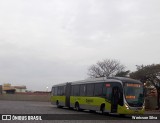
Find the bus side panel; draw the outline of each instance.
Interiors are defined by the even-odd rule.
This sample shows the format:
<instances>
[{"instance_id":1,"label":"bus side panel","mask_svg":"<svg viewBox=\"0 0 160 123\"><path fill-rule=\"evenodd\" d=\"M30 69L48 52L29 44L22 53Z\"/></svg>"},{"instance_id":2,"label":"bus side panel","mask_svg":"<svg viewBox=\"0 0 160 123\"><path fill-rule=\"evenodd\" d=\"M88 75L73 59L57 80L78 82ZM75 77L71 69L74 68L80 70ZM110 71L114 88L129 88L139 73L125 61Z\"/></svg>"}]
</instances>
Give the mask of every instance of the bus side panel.
<instances>
[{"instance_id":1,"label":"bus side panel","mask_svg":"<svg viewBox=\"0 0 160 123\"><path fill-rule=\"evenodd\" d=\"M52 94L50 98L51 104L55 105L56 103L54 100L54 96Z\"/></svg>"},{"instance_id":2,"label":"bus side panel","mask_svg":"<svg viewBox=\"0 0 160 123\"><path fill-rule=\"evenodd\" d=\"M71 107L75 107L75 103L78 102L81 109L93 110L98 111L99 111L102 104L105 104L105 110L106 112L110 112L111 110L111 105L108 101L107 103L106 100L104 98L100 97L89 97L81 96L83 97L79 96L71 96L70 100L71 104Z\"/></svg>"},{"instance_id":3,"label":"bus side panel","mask_svg":"<svg viewBox=\"0 0 160 123\"><path fill-rule=\"evenodd\" d=\"M76 97L74 96L70 96L70 107L73 107L74 109L76 101Z\"/></svg>"},{"instance_id":4,"label":"bus side panel","mask_svg":"<svg viewBox=\"0 0 160 123\"><path fill-rule=\"evenodd\" d=\"M58 102L60 106L65 106L65 99L66 101L65 96L51 96L51 103L54 105L58 104L56 103Z\"/></svg>"}]
</instances>

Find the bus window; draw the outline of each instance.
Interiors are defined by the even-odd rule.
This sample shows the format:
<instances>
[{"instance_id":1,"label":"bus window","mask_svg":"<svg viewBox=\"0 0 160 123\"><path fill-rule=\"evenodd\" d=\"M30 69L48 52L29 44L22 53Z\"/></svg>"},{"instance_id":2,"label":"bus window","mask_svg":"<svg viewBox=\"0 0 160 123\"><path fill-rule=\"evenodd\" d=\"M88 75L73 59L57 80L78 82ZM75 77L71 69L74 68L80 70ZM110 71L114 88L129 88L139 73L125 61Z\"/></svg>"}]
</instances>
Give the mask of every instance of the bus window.
<instances>
[{"instance_id":1,"label":"bus window","mask_svg":"<svg viewBox=\"0 0 160 123\"><path fill-rule=\"evenodd\" d=\"M96 83L95 86L94 92L94 96L102 96L102 83Z\"/></svg>"},{"instance_id":2,"label":"bus window","mask_svg":"<svg viewBox=\"0 0 160 123\"><path fill-rule=\"evenodd\" d=\"M106 97L110 102L112 93L112 88L110 87L108 88L106 88Z\"/></svg>"},{"instance_id":3,"label":"bus window","mask_svg":"<svg viewBox=\"0 0 160 123\"><path fill-rule=\"evenodd\" d=\"M144 96L143 85L141 84L130 83L126 83L124 87L125 96L126 100L130 106L136 107L137 106L142 106L144 101Z\"/></svg>"},{"instance_id":4,"label":"bus window","mask_svg":"<svg viewBox=\"0 0 160 123\"><path fill-rule=\"evenodd\" d=\"M80 96L85 96L86 89L85 85L80 85Z\"/></svg>"},{"instance_id":5,"label":"bus window","mask_svg":"<svg viewBox=\"0 0 160 123\"><path fill-rule=\"evenodd\" d=\"M89 96L93 96L94 88L94 84L87 84L87 94L85 95Z\"/></svg>"},{"instance_id":6,"label":"bus window","mask_svg":"<svg viewBox=\"0 0 160 123\"><path fill-rule=\"evenodd\" d=\"M57 96L58 87L55 87L54 91L54 95Z\"/></svg>"},{"instance_id":7,"label":"bus window","mask_svg":"<svg viewBox=\"0 0 160 123\"><path fill-rule=\"evenodd\" d=\"M60 96L61 92L61 91L60 87L56 87L58 88L57 95Z\"/></svg>"},{"instance_id":8,"label":"bus window","mask_svg":"<svg viewBox=\"0 0 160 123\"><path fill-rule=\"evenodd\" d=\"M53 86L52 89L51 95L54 95L55 94L54 90L55 90Z\"/></svg>"},{"instance_id":9,"label":"bus window","mask_svg":"<svg viewBox=\"0 0 160 123\"><path fill-rule=\"evenodd\" d=\"M111 83L104 83L103 86L103 93L102 91L103 98L104 96L107 100L111 101L111 97L112 91Z\"/></svg>"},{"instance_id":10,"label":"bus window","mask_svg":"<svg viewBox=\"0 0 160 123\"><path fill-rule=\"evenodd\" d=\"M64 86L63 89L64 92L63 93L64 96L66 92L66 86Z\"/></svg>"},{"instance_id":11,"label":"bus window","mask_svg":"<svg viewBox=\"0 0 160 123\"><path fill-rule=\"evenodd\" d=\"M79 86L81 85L74 85L73 88L73 96L79 96Z\"/></svg>"},{"instance_id":12,"label":"bus window","mask_svg":"<svg viewBox=\"0 0 160 123\"><path fill-rule=\"evenodd\" d=\"M72 85L71 88L71 96L74 96L74 90Z\"/></svg>"},{"instance_id":13,"label":"bus window","mask_svg":"<svg viewBox=\"0 0 160 123\"><path fill-rule=\"evenodd\" d=\"M63 96L64 94L64 86L61 86L60 89L60 95Z\"/></svg>"}]
</instances>

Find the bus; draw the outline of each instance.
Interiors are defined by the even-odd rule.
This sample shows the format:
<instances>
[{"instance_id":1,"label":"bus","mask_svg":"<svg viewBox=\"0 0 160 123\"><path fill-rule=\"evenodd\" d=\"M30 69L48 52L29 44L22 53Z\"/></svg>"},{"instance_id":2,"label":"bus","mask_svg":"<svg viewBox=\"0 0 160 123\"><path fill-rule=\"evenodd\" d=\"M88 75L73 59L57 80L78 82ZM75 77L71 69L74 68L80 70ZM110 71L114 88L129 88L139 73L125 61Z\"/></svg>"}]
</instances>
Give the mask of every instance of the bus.
<instances>
[{"instance_id":1,"label":"bus","mask_svg":"<svg viewBox=\"0 0 160 123\"><path fill-rule=\"evenodd\" d=\"M80 81L71 82L67 82L62 84L55 85L52 87L51 96L51 102L52 104L57 106L58 107L67 107L72 108L79 111L82 110L100 111L102 113L106 112L107 113L113 113L122 115L129 114L143 114L145 109L144 98L144 90L143 85L140 81L128 78L120 77L112 77L108 78L102 77L103 78L88 79Z\"/></svg>"}]
</instances>

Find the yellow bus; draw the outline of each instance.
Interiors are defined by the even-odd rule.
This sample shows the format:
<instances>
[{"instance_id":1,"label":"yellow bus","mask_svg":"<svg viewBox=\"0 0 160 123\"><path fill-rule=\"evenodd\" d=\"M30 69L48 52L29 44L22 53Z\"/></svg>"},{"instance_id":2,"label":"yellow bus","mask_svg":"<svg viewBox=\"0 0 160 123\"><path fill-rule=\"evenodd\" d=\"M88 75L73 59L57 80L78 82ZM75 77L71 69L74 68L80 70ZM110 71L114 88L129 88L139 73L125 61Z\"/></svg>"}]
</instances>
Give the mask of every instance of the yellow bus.
<instances>
[{"instance_id":1,"label":"yellow bus","mask_svg":"<svg viewBox=\"0 0 160 123\"><path fill-rule=\"evenodd\" d=\"M77 110L84 110L101 111L102 113L107 112L107 113L126 114L143 114L144 112L145 107L144 100L144 92L143 85L140 81L128 78L120 77L112 77L108 78L102 77L104 78L90 79L73 82L69 82L61 84L55 85L52 87L51 102L53 105L57 105L57 107L66 107L73 108Z\"/></svg>"}]
</instances>

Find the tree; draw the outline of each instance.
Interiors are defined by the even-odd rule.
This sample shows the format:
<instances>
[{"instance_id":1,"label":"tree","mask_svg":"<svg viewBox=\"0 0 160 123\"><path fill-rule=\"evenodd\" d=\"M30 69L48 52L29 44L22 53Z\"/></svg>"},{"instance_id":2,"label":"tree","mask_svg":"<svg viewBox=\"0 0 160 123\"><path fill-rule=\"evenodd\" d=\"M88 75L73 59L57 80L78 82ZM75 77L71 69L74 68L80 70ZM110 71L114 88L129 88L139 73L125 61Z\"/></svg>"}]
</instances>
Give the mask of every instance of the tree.
<instances>
[{"instance_id":1,"label":"tree","mask_svg":"<svg viewBox=\"0 0 160 123\"><path fill-rule=\"evenodd\" d=\"M121 63L117 60L106 59L102 61L99 61L95 64L89 67L88 71L88 75L91 77L97 78L100 77L107 77L117 75L115 74L119 73L124 70L125 66L121 64L119 64Z\"/></svg>"},{"instance_id":2,"label":"tree","mask_svg":"<svg viewBox=\"0 0 160 123\"><path fill-rule=\"evenodd\" d=\"M154 64L150 65L145 65L147 66L142 65L138 66L137 64L137 71L131 73L130 76L131 78L138 79L144 83L148 82L149 83L150 83L156 88L157 92L157 108L160 109L160 64Z\"/></svg>"},{"instance_id":3,"label":"tree","mask_svg":"<svg viewBox=\"0 0 160 123\"><path fill-rule=\"evenodd\" d=\"M119 72L114 76L118 77L125 77L129 76L130 71L128 69L127 71L123 71Z\"/></svg>"}]
</instances>

